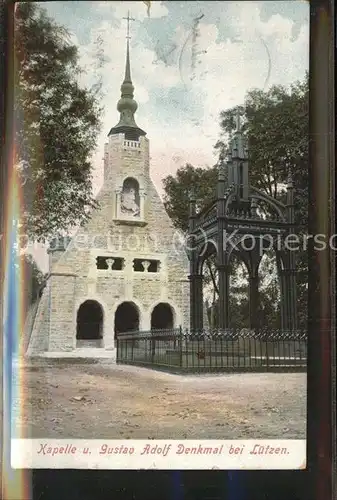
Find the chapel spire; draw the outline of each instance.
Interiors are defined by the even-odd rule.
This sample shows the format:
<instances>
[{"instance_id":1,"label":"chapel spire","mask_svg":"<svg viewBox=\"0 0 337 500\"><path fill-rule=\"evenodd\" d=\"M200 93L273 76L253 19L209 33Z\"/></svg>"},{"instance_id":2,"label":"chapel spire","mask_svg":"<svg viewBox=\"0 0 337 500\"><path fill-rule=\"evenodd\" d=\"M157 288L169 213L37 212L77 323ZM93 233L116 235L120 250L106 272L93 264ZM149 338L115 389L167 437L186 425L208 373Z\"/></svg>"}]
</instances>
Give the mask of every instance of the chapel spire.
<instances>
[{"instance_id":1,"label":"chapel spire","mask_svg":"<svg viewBox=\"0 0 337 500\"><path fill-rule=\"evenodd\" d=\"M134 20L128 13L127 21L127 29L126 60L124 81L121 86L121 97L117 104L117 109L120 114L120 119L117 125L110 130L109 135L124 133L126 139L134 140L138 140L139 136L146 135L146 132L139 128L136 123L134 115L137 110L138 105L134 98L134 87L132 83L131 76L130 54L129 41L130 37L129 30L129 26L130 20Z\"/></svg>"}]
</instances>

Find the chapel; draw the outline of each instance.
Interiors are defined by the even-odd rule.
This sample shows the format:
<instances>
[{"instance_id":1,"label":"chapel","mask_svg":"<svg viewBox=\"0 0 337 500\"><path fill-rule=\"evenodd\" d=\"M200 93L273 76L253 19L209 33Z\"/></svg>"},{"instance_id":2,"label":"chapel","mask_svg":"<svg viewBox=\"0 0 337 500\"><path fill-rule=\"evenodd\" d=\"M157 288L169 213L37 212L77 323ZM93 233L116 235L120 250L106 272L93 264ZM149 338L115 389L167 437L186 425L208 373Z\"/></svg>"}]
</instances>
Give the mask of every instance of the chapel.
<instances>
[{"instance_id":1,"label":"chapel","mask_svg":"<svg viewBox=\"0 0 337 500\"><path fill-rule=\"evenodd\" d=\"M49 247L50 272L37 309L28 348L28 354L71 351L81 348L114 350L118 333L132 331L145 331L176 328L189 328L189 262L180 234L176 230L150 177L150 165L149 140L146 132L137 125L135 118L138 105L134 98L134 88L131 77L129 38L127 40L125 74L118 103L119 121L109 132L104 154L104 181L97 198L100 207L94 210L89 221L71 237L57 237Z\"/></svg>"}]
</instances>

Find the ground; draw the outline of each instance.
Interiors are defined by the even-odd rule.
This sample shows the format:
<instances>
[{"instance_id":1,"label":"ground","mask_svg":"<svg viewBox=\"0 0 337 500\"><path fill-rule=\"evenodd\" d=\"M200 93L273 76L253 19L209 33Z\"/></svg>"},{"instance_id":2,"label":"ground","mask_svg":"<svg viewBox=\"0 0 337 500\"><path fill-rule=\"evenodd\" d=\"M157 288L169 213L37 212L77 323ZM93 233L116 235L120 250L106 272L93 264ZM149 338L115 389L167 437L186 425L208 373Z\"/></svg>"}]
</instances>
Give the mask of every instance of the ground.
<instances>
[{"instance_id":1,"label":"ground","mask_svg":"<svg viewBox=\"0 0 337 500\"><path fill-rule=\"evenodd\" d=\"M306 439L306 373L230 374L189 376L168 374L138 367L122 366L102 361L95 364L80 363L69 360L49 360L39 364L24 367L25 400L22 420L16 419L16 426L25 433L22 437L42 438L115 439L250 439L259 438Z\"/></svg>"}]
</instances>

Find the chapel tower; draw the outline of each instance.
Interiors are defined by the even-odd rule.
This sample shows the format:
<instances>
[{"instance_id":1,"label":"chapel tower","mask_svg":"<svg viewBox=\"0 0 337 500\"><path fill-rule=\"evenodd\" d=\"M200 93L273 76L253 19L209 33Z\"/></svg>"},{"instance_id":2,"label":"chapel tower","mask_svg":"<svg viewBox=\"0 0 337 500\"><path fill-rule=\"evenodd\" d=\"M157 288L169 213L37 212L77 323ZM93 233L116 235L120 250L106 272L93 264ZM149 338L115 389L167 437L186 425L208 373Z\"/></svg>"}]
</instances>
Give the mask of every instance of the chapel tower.
<instances>
[{"instance_id":1,"label":"chapel tower","mask_svg":"<svg viewBox=\"0 0 337 500\"><path fill-rule=\"evenodd\" d=\"M134 88L131 78L129 35L127 40L125 74L121 89L121 96L117 104L117 109L120 114L120 119L116 126L112 127L108 135L108 141L105 145L104 152L104 182L114 186L113 218L117 221L129 219L137 223L145 223L145 204L147 181L149 174L149 142L144 131L136 124L135 117L138 105L134 98Z\"/></svg>"}]
</instances>

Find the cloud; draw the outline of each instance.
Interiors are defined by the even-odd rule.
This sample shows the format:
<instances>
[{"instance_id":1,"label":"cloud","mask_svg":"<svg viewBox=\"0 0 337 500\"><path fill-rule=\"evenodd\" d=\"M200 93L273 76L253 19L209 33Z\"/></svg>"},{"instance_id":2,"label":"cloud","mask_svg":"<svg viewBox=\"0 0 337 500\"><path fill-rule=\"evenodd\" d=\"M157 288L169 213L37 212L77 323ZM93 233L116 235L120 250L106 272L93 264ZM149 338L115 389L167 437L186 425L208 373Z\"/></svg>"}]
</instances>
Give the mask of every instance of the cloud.
<instances>
[{"instance_id":1,"label":"cloud","mask_svg":"<svg viewBox=\"0 0 337 500\"><path fill-rule=\"evenodd\" d=\"M294 22L280 13L262 20L260 2L227 2L225 11L221 10L221 1L213 6L219 9L218 24L207 22L207 15L200 21L198 29L193 36L191 23L182 22L178 15L173 18L171 10L160 2L153 2L150 21L144 2L96 2L95 7L99 13L104 12L104 21L92 24L89 43L80 47L81 64L88 70L82 82L90 82L101 77L103 84L104 98L102 103L104 107L103 129L94 158L96 187L102 182L103 170L103 148L109 129L117 123L119 118L116 108L124 73L126 44L125 40L126 28L123 20L129 9L135 21L131 22L131 55L132 77L135 88L135 98L139 105L136 117L137 124L147 131L150 141L152 161L152 176L160 190L162 176L175 172L177 168L187 162L201 166L214 164L216 160L213 148L219 136L219 112L242 103L247 91L252 88L267 88L274 84L289 85L303 76L308 68L309 27L305 19L296 38L292 38ZM170 23L170 41L160 43L151 36L144 36L144 31L164 25L154 23ZM100 68L97 59L97 43L98 37L105 61ZM226 37L227 31L236 36Z\"/></svg>"}]
</instances>

